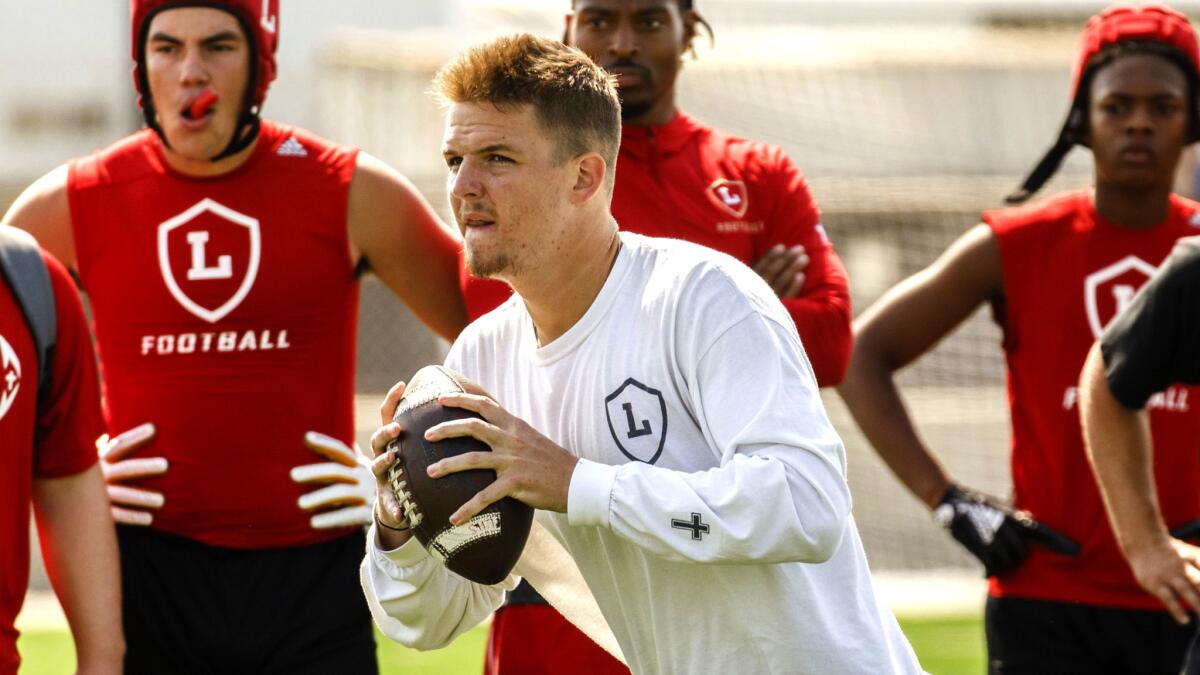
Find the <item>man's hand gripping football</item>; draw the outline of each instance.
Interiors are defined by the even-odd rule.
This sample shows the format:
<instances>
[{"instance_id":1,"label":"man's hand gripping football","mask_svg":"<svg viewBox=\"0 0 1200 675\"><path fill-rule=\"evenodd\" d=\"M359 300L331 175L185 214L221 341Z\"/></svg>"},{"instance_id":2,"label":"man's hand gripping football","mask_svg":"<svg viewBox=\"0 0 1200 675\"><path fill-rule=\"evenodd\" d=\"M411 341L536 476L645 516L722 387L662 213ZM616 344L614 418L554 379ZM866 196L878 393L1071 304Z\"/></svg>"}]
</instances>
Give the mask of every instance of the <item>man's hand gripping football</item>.
<instances>
[{"instance_id":1,"label":"man's hand gripping football","mask_svg":"<svg viewBox=\"0 0 1200 675\"><path fill-rule=\"evenodd\" d=\"M471 393L442 395L438 402L445 406L460 408L478 413L484 419L470 418L442 423L428 430L426 439L433 442L456 437L473 437L488 445L492 451L467 453L444 459L430 466L427 473L434 478L471 469L489 469L497 472L496 480L468 501L450 517L450 522L455 525L461 524L503 497L510 496L534 508L565 512L569 485L578 458L554 443L523 421L507 412L490 396ZM389 443L400 435L400 427L391 420L403 393L402 383L391 390L381 407L382 427L372 436L372 449L376 456L372 469L378 480L380 507L375 516L380 524L393 530L405 527L404 509L392 492L387 470L396 462L393 454L386 451ZM390 534L381 529L381 539Z\"/></svg>"},{"instance_id":2,"label":"man's hand gripping football","mask_svg":"<svg viewBox=\"0 0 1200 675\"><path fill-rule=\"evenodd\" d=\"M509 413L489 396L470 393L440 395L439 401L443 406L460 408L480 414L484 419L468 418L440 423L426 431L426 439L432 442L458 437L473 437L489 446L492 452L472 452L445 458L428 467L428 474L435 478L470 469L488 469L496 472L496 480L469 500L449 518L454 526L465 522L493 503L505 497L512 497L536 509L566 512L569 486L578 458L553 442L524 421Z\"/></svg>"},{"instance_id":3,"label":"man's hand gripping football","mask_svg":"<svg viewBox=\"0 0 1200 675\"><path fill-rule=\"evenodd\" d=\"M402 470L397 465L397 453L388 450L388 446L401 435L401 427L392 420L405 390L405 382L399 382L391 388L380 407L381 427L374 432L371 439L371 447L374 457L371 461L370 467L375 479L377 493L373 512L380 545L387 549L394 549L404 544L412 535L412 525L406 516L405 508L393 487L392 469L395 465L395 480L402 485L404 479Z\"/></svg>"}]
</instances>

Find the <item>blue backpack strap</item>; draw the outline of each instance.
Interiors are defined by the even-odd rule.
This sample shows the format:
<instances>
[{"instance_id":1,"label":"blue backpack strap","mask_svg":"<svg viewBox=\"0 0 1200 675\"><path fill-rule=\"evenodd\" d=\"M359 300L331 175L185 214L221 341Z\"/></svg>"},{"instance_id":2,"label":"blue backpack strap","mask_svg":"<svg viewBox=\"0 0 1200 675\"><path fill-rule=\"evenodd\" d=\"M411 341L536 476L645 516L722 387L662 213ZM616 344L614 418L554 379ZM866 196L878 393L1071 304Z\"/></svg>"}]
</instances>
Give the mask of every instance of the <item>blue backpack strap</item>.
<instances>
[{"instance_id":1,"label":"blue backpack strap","mask_svg":"<svg viewBox=\"0 0 1200 675\"><path fill-rule=\"evenodd\" d=\"M51 367L57 334L56 310L53 289L47 268L34 238L26 232L0 223L0 271L21 308L33 338L38 360L38 399L40 403L49 394L51 382Z\"/></svg>"}]
</instances>

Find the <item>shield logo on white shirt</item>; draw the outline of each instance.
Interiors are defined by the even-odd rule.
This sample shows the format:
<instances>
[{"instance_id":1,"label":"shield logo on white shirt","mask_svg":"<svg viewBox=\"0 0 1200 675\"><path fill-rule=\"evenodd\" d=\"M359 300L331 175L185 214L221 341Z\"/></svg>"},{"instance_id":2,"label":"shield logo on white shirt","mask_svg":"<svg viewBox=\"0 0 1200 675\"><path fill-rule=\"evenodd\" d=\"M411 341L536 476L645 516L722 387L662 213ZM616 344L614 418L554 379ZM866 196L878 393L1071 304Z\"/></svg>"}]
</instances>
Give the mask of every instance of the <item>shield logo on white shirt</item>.
<instances>
[{"instance_id":1,"label":"shield logo on white shirt","mask_svg":"<svg viewBox=\"0 0 1200 675\"><path fill-rule=\"evenodd\" d=\"M261 233L258 219L238 212L207 198L158 225L157 247L160 269L167 288L176 301L189 312L206 322L215 323L233 311L245 298L253 286L259 267L261 252Z\"/></svg>"},{"instance_id":2,"label":"shield logo on white shirt","mask_svg":"<svg viewBox=\"0 0 1200 675\"><path fill-rule=\"evenodd\" d=\"M631 460L654 464L662 453L666 435L667 419L665 400L659 390L649 387L629 377L620 387L605 399L607 422L614 441L621 452Z\"/></svg>"}]
</instances>

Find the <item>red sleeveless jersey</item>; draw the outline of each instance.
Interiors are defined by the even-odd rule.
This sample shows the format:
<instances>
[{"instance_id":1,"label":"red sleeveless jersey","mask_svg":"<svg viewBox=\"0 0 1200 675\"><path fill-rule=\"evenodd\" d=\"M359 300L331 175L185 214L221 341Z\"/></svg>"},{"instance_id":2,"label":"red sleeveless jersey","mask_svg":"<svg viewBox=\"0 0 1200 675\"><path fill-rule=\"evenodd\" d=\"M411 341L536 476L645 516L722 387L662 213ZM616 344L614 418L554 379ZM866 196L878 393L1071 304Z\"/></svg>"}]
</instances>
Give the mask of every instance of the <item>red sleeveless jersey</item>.
<instances>
[{"instance_id":1,"label":"red sleeveless jersey","mask_svg":"<svg viewBox=\"0 0 1200 675\"><path fill-rule=\"evenodd\" d=\"M157 425L157 436L140 455L167 457L170 469L162 476L142 480L138 485L165 493L165 504L154 516L153 527L213 545L236 548L271 548L316 543L345 533L314 531L296 501L307 490L289 479L290 468L323 460L302 445L305 432L312 429L352 443L355 342L358 285L350 262L347 229L348 188L356 166L356 150L333 145L304 131L264 121L256 148L245 163L230 173L210 178L183 177L166 165L157 135L145 130L70 165L68 190L80 278L91 299L102 369L106 421L112 434L148 421Z\"/></svg>"},{"instance_id":2,"label":"red sleeveless jersey","mask_svg":"<svg viewBox=\"0 0 1200 675\"><path fill-rule=\"evenodd\" d=\"M1015 505L1081 544L1081 556L1065 558L1032 544L1030 557L1014 571L991 580L991 594L1139 609L1162 609L1162 604L1139 588L1117 545L1084 451L1077 405L1077 383L1086 354L1103 329L1163 261L1178 238L1200 233L1200 205L1172 194L1168 219L1148 230L1127 229L1105 221L1095 212L1091 190L1080 190L1029 206L984 213L984 220L996 235L1002 266L1005 301L996 307L997 322L1003 327L1012 425L1012 469ZM1200 398L1197 387L1172 386L1149 401L1158 496L1167 525L1173 527L1200 516Z\"/></svg>"}]
</instances>

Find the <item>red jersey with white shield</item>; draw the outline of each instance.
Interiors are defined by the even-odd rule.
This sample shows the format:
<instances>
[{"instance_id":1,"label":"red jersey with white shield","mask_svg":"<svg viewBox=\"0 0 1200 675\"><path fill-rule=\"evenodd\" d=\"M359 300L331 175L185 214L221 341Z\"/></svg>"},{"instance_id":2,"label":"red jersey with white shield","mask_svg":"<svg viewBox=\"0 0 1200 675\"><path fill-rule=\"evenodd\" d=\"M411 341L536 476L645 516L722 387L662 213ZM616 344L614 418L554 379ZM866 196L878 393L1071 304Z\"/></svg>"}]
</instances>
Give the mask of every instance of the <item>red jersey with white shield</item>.
<instances>
[{"instance_id":1,"label":"red jersey with white shield","mask_svg":"<svg viewBox=\"0 0 1200 675\"><path fill-rule=\"evenodd\" d=\"M212 178L186 177L166 166L158 137L147 129L70 166L69 195L80 279L91 300L102 365L106 422L114 434L148 421L157 425L157 437L139 454L168 458L167 473L141 481L140 486L165 493L165 505L154 516L153 527L219 547L260 548L305 545L340 536L344 531L314 531L296 501L306 488L289 479L290 468L313 461L303 442L305 431L318 431L350 443L353 437L353 389L358 286L350 260L346 223L349 185L356 166L356 150L333 145L304 131L264 121L258 144L247 161L232 172Z\"/></svg>"},{"instance_id":2,"label":"red jersey with white shield","mask_svg":"<svg viewBox=\"0 0 1200 675\"><path fill-rule=\"evenodd\" d=\"M1139 588L1115 541L1085 454L1080 428L1077 385L1084 358L1103 329L1155 271L1180 237L1200 234L1200 204L1172 195L1167 219L1149 229L1122 228L1097 215L1090 190L1080 190L1029 206L986 213L984 219L996 234L1003 271L1005 301L995 309L1004 334L1012 424L1012 469L1016 506L1082 545L1080 557L1062 557L1033 544L1029 558L1015 570L992 580L992 594L1136 609L1162 609L1162 604ZM1168 526L1174 527L1200 517L1200 388L1173 385L1149 401L1155 456L1155 476L1159 500Z\"/></svg>"}]
</instances>

